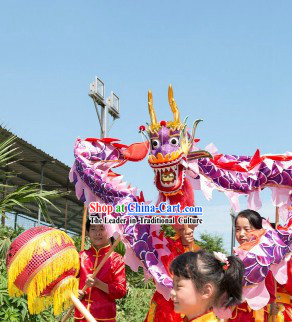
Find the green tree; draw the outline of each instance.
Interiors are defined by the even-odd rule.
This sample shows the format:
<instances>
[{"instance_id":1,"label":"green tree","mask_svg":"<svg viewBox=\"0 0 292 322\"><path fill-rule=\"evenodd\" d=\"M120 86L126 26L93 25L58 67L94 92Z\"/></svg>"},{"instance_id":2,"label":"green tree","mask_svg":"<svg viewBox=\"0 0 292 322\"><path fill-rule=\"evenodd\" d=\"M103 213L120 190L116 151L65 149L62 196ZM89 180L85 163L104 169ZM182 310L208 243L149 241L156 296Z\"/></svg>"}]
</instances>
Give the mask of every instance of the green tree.
<instances>
[{"instance_id":1,"label":"green tree","mask_svg":"<svg viewBox=\"0 0 292 322\"><path fill-rule=\"evenodd\" d=\"M200 240L196 240L195 242L202 248L210 252L216 251L217 252L227 253L223 246L223 237L215 234L211 234L206 232L200 234Z\"/></svg>"}]
</instances>

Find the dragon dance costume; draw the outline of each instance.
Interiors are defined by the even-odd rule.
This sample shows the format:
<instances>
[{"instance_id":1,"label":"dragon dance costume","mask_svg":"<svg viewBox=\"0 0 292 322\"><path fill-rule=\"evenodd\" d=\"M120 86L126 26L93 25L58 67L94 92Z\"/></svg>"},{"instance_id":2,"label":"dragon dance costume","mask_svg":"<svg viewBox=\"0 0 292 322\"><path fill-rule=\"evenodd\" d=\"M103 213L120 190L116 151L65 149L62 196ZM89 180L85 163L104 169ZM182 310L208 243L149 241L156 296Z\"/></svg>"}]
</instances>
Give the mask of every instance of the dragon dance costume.
<instances>
[{"instance_id":1,"label":"dragon dance costume","mask_svg":"<svg viewBox=\"0 0 292 322\"><path fill-rule=\"evenodd\" d=\"M292 305L291 301L292 291L292 260L290 259L288 263L287 269L288 279L286 284L282 285L278 283L277 282L276 298L276 302L278 306L279 311L276 318L276 322L292 321ZM292 218L291 216L288 223L286 228L291 226L292 222ZM279 228L283 229L282 227Z\"/></svg>"},{"instance_id":2,"label":"dragon dance costume","mask_svg":"<svg viewBox=\"0 0 292 322\"><path fill-rule=\"evenodd\" d=\"M196 147L199 140L195 138L195 131L200 120L195 121L191 133L187 129L186 120L181 121L179 111L170 85L168 94L169 102L174 117L173 121L157 121L153 103L152 92L148 92L148 105L151 124L138 128L146 141L129 145L120 144L118 139L108 138L101 139L89 138L85 140L77 139L74 150L75 161L70 173L70 180L75 183L76 196L88 206L91 201L112 205L127 205L131 202L140 202L142 193L137 193L137 188L131 187L113 170L127 162L139 162L149 153L148 162L154 173L154 183L159 193L157 204L163 201L173 205L180 203L182 209L187 206L194 206L194 190L201 190L206 198L210 201L213 189L224 192L235 211L239 211L239 195L247 195L248 208L258 210L261 206L260 191L265 188L271 189L273 205L279 208L280 218L286 223L288 216L287 205L291 204L292 178L292 156L290 152L280 155L263 155L257 150L253 157L220 154L212 144L201 150ZM146 279L153 278L158 292L168 301L173 284L172 279L164 262L166 257L172 257L171 245L165 237L160 235L160 225L141 225L137 216L131 216L136 218L136 223L127 220L126 224L107 225L108 235L116 237L120 235L126 247L125 261L135 272L141 265ZM283 272L291 253L291 230L281 231L267 228L263 238L255 249L239 250L239 257L243 259L248 278L244 280L244 298L252 309L258 310L266 306L271 297L266 289L264 281L270 269L277 281L285 285L287 277ZM127 213L113 213L107 217L114 218L121 216L128 218ZM262 299L257 306L249 302L258 296Z\"/></svg>"}]
</instances>

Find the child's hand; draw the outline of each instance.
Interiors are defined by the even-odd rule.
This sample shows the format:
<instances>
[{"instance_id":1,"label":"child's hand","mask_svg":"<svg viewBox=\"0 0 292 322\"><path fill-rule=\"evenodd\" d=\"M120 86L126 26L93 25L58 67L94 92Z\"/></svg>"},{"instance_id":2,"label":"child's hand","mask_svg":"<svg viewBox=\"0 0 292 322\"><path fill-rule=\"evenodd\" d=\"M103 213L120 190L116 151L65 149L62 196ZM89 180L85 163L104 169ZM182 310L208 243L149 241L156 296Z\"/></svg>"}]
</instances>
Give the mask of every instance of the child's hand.
<instances>
[{"instance_id":1,"label":"child's hand","mask_svg":"<svg viewBox=\"0 0 292 322\"><path fill-rule=\"evenodd\" d=\"M86 279L85 284L89 287L95 286L94 285L95 281L93 277L92 278L92 274L88 274Z\"/></svg>"},{"instance_id":2,"label":"child's hand","mask_svg":"<svg viewBox=\"0 0 292 322\"><path fill-rule=\"evenodd\" d=\"M82 300L85 294L82 290L78 290L78 299L81 300Z\"/></svg>"}]
</instances>

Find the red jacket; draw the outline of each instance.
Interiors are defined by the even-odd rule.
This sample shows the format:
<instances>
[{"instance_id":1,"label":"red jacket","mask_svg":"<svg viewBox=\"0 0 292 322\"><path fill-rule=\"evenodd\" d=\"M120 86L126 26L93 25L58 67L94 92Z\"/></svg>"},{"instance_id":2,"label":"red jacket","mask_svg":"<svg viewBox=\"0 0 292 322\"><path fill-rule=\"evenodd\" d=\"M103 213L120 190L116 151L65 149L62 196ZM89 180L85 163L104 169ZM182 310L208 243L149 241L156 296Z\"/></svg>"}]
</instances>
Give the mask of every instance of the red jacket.
<instances>
[{"instance_id":1,"label":"red jacket","mask_svg":"<svg viewBox=\"0 0 292 322\"><path fill-rule=\"evenodd\" d=\"M126 286L125 265L122 256L114 252L113 252L107 260L99 272L96 277L108 285L109 290L109 294L108 294L96 287L87 288L84 298L81 301L90 312L96 320L107 321L115 321L116 315L116 308L115 299L123 298L126 294ZM83 289L88 274L93 274L95 269L109 250L111 245L109 245L97 250L93 246L88 250L83 251L79 253L80 258L79 289ZM87 321L77 309L75 311L75 321Z\"/></svg>"}]
</instances>

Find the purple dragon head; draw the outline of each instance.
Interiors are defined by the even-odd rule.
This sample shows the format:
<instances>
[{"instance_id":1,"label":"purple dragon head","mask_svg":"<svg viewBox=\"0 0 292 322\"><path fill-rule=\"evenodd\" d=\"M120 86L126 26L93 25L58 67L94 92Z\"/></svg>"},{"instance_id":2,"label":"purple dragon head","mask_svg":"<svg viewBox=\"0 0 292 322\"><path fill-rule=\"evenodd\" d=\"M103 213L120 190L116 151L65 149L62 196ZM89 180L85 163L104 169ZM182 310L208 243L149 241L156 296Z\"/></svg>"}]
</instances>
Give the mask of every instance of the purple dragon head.
<instances>
[{"instance_id":1,"label":"purple dragon head","mask_svg":"<svg viewBox=\"0 0 292 322\"><path fill-rule=\"evenodd\" d=\"M154 109L152 93L149 89L148 96L148 105L151 123L148 125L147 130L143 125L140 129L150 143L150 150L148 162L155 172L155 184L158 190L166 196L171 196L180 192L184 183L185 170L189 166L187 161L190 157L191 159L207 157L213 157L206 151L191 151L195 137L195 131L198 124L201 120L195 120L193 127L192 134L189 133L186 128L186 120L183 122L180 121L180 113L173 95L172 87L170 84L168 92L168 98L170 106L174 116L174 121L165 121L157 122L156 114Z\"/></svg>"}]
</instances>

